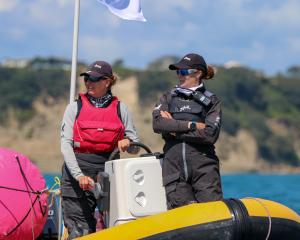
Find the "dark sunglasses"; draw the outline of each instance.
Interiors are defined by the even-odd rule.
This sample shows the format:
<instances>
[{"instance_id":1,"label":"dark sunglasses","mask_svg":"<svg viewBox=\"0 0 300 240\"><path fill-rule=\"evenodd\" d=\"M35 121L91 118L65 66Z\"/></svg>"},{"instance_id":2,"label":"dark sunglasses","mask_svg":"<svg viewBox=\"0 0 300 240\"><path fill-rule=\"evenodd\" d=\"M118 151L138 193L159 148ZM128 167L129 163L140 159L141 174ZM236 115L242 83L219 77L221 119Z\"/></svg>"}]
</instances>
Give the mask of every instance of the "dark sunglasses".
<instances>
[{"instance_id":1,"label":"dark sunglasses","mask_svg":"<svg viewBox=\"0 0 300 240\"><path fill-rule=\"evenodd\" d=\"M103 76L101 77L94 77L90 75L88 76L84 76L84 80L85 82L89 80L89 81L94 82L98 82L98 81L107 79L108 78Z\"/></svg>"},{"instance_id":2,"label":"dark sunglasses","mask_svg":"<svg viewBox=\"0 0 300 240\"><path fill-rule=\"evenodd\" d=\"M177 75L180 75L185 76L191 74L192 74L198 71L197 69L178 69L180 70L176 70Z\"/></svg>"}]
</instances>

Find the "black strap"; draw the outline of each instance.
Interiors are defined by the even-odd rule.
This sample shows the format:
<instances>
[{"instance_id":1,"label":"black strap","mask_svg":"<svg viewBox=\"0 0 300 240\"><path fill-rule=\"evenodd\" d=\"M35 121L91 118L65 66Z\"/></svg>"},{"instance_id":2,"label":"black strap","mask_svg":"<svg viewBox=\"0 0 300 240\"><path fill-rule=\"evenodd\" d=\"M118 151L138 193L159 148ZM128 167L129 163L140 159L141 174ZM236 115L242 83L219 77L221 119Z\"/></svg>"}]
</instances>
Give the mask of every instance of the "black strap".
<instances>
[{"instance_id":1,"label":"black strap","mask_svg":"<svg viewBox=\"0 0 300 240\"><path fill-rule=\"evenodd\" d=\"M31 206L25 215L20 222L18 222L16 226L7 233L6 236L9 236L10 235L20 227L23 222L24 222L31 211L32 209L34 212L34 206L38 199L38 197L36 197L34 201L32 203L32 208ZM44 217L44 214L43 215Z\"/></svg>"},{"instance_id":2,"label":"black strap","mask_svg":"<svg viewBox=\"0 0 300 240\"><path fill-rule=\"evenodd\" d=\"M16 156L15 159L16 159L22 176L27 190L13 189L14 188L0 187L5 189L18 191L27 192L31 201L31 206L25 215L20 222L17 221L17 225L6 234L6 236L8 236L18 229L28 216L31 211L33 210L34 214L36 215L35 209L34 208L36 203L38 203L43 217L46 213L46 207L44 211L41 205L40 198L40 194L41 196L42 192L36 191L34 191L27 178L24 172L18 156ZM1 200L0 201L1 205L3 205L8 210L15 220L17 220L16 218L13 214ZM31 193L36 194L34 201L32 201L31 197Z\"/></svg>"},{"instance_id":3,"label":"black strap","mask_svg":"<svg viewBox=\"0 0 300 240\"><path fill-rule=\"evenodd\" d=\"M210 106L211 102L211 100L203 93L199 91L195 91L192 95L194 100L199 103L202 104L207 107Z\"/></svg>"},{"instance_id":4,"label":"black strap","mask_svg":"<svg viewBox=\"0 0 300 240\"><path fill-rule=\"evenodd\" d=\"M75 119L77 119L82 108L82 100L80 96L79 97L76 101L77 103L77 113Z\"/></svg>"},{"instance_id":5,"label":"black strap","mask_svg":"<svg viewBox=\"0 0 300 240\"><path fill-rule=\"evenodd\" d=\"M122 122L123 122L121 116L120 102L121 101L118 101L117 110L117 114L118 116L121 121Z\"/></svg>"},{"instance_id":6,"label":"black strap","mask_svg":"<svg viewBox=\"0 0 300 240\"><path fill-rule=\"evenodd\" d=\"M19 166L20 171L24 180L25 185L28 192L28 195L31 200L31 196L28 188L28 186L33 193L34 191L30 184L29 183L27 178L24 172L18 156L15 157ZM39 192L37 193L36 194L37 198L36 198L38 201L41 212L43 216L44 216L46 212L46 208L44 212L42 209L42 208L40 200L40 196L42 193L43 192ZM34 206L34 204L36 200L35 200L33 204L32 202L32 206ZM35 215L35 209L33 208Z\"/></svg>"},{"instance_id":7,"label":"black strap","mask_svg":"<svg viewBox=\"0 0 300 240\"><path fill-rule=\"evenodd\" d=\"M28 193L37 194L38 195L42 193L39 191L31 191L20 189L8 187L2 186L0 186L0 188L8 190L16 191L20 192L24 192Z\"/></svg>"}]
</instances>

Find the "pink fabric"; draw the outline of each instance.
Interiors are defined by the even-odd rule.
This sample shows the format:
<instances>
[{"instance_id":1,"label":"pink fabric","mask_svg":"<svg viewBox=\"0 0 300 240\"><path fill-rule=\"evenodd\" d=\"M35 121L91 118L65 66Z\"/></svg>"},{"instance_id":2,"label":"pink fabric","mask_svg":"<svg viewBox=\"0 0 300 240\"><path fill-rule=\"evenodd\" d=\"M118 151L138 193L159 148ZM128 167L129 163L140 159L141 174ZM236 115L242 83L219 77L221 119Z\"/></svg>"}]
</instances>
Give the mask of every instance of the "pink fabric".
<instances>
[{"instance_id":1,"label":"pink fabric","mask_svg":"<svg viewBox=\"0 0 300 240\"><path fill-rule=\"evenodd\" d=\"M20 170L16 156L19 158L24 174L33 190L34 191L43 191L46 187L45 180L37 167L31 163L29 159L17 152L9 149L0 148L0 239L10 240L14 239L31 240L37 238L41 232L46 221L48 212L47 205L47 194L45 193L41 194L39 200L37 199L32 210L31 207L37 196L36 194L5 189L4 187L25 190L31 190L26 184ZM7 234L13 230L23 219L25 219L16 230L7 236ZM28 217L24 216L29 212Z\"/></svg>"}]
</instances>

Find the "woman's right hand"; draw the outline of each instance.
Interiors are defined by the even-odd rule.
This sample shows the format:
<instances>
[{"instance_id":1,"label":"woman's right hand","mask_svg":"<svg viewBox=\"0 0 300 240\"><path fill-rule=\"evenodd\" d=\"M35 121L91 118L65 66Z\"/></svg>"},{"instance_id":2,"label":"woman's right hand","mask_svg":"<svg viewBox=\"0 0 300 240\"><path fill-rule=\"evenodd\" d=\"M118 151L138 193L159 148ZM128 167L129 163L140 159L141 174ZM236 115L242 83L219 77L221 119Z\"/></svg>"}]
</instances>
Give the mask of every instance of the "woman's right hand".
<instances>
[{"instance_id":1,"label":"woman's right hand","mask_svg":"<svg viewBox=\"0 0 300 240\"><path fill-rule=\"evenodd\" d=\"M87 176L80 176L78 179L79 184L80 188L82 188L84 190L91 190L93 189L95 184L93 179Z\"/></svg>"},{"instance_id":2,"label":"woman's right hand","mask_svg":"<svg viewBox=\"0 0 300 240\"><path fill-rule=\"evenodd\" d=\"M160 111L160 113L161 117L169 119L173 119L172 115L168 112L166 111Z\"/></svg>"}]
</instances>

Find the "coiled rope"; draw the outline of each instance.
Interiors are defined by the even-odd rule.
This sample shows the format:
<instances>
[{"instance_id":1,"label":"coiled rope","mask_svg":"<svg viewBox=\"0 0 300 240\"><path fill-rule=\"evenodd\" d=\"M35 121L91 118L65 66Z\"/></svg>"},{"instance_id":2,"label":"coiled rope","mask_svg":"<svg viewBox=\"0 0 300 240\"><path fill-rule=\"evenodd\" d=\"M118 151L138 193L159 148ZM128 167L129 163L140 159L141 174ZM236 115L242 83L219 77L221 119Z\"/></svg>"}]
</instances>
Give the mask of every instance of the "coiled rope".
<instances>
[{"instance_id":1,"label":"coiled rope","mask_svg":"<svg viewBox=\"0 0 300 240\"><path fill-rule=\"evenodd\" d=\"M61 187L61 182L58 176L55 176L54 179L54 183L51 188L46 191L51 194L51 200L49 204L48 203L48 208L50 208L53 204L55 196L56 197L61 195L61 190L60 185ZM59 187L55 189L54 189L57 185Z\"/></svg>"}]
</instances>

